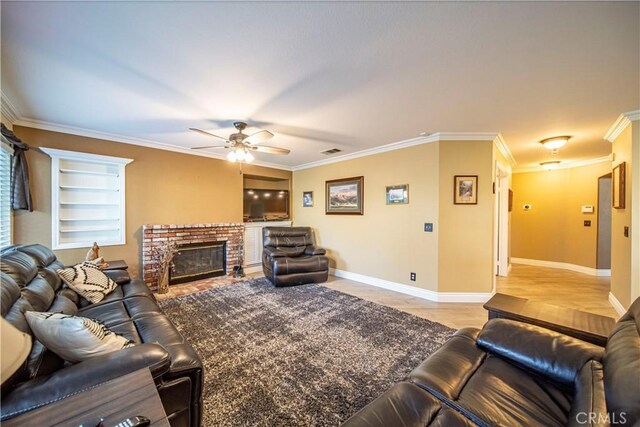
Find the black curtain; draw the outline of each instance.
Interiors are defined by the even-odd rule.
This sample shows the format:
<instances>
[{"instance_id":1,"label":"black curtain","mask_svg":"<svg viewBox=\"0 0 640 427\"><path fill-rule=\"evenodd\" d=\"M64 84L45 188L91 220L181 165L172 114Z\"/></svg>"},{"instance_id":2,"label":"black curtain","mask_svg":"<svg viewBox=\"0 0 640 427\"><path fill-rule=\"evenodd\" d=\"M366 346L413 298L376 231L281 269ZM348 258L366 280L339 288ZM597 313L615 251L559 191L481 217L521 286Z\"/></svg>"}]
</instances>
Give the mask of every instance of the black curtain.
<instances>
[{"instance_id":1,"label":"black curtain","mask_svg":"<svg viewBox=\"0 0 640 427\"><path fill-rule=\"evenodd\" d=\"M13 210L27 210L32 213L33 208L29 182L29 171L25 153L30 147L17 138L13 132L6 128L4 124L0 124L2 134L11 144L14 151L12 166L12 185L11 202Z\"/></svg>"}]
</instances>

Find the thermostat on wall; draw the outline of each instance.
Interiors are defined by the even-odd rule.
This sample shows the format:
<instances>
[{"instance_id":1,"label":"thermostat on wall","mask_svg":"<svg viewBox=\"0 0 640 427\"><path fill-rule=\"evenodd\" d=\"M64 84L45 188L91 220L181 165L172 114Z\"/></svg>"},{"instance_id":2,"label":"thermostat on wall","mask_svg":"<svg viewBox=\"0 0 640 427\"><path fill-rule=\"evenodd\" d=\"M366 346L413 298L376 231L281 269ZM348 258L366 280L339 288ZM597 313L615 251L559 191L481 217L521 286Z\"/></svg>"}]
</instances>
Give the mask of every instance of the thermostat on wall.
<instances>
[{"instance_id":1,"label":"thermostat on wall","mask_svg":"<svg viewBox=\"0 0 640 427\"><path fill-rule=\"evenodd\" d=\"M532 205L530 204L524 204L523 206L523 210L527 211L532 209Z\"/></svg>"},{"instance_id":2,"label":"thermostat on wall","mask_svg":"<svg viewBox=\"0 0 640 427\"><path fill-rule=\"evenodd\" d=\"M594 213L594 206L592 205L583 205L581 208L581 212L584 213Z\"/></svg>"}]
</instances>

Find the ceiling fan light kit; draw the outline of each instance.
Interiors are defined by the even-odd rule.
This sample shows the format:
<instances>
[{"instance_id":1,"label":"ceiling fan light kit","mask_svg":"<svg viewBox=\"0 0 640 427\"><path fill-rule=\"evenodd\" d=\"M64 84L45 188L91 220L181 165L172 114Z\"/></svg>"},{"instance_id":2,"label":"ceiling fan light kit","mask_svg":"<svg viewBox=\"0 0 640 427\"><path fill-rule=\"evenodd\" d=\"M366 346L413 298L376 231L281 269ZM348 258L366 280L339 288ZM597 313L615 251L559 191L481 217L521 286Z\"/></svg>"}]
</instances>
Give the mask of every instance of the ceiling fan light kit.
<instances>
[{"instance_id":1,"label":"ceiling fan light kit","mask_svg":"<svg viewBox=\"0 0 640 427\"><path fill-rule=\"evenodd\" d=\"M540 143L544 147L550 150L557 150L565 146L571 137L569 136L557 136L555 137L547 138L540 141Z\"/></svg>"},{"instance_id":2,"label":"ceiling fan light kit","mask_svg":"<svg viewBox=\"0 0 640 427\"><path fill-rule=\"evenodd\" d=\"M251 163L255 158L250 152L243 148L239 148L232 151L228 153L226 157L229 161L234 162L238 161L239 162Z\"/></svg>"},{"instance_id":3,"label":"ceiling fan light kit","mask_svg":"<svg viewBox=\"0 0 640 427\"><path fill-rule=\"evenodd\" d=\"M238 132L231 134L228 139L200 129L194 128L188 128L191 130L207 136L219 139L225 141L225 145L211 145L207 146L193 147L194 150L214 148L224 148L233 150L227 154L226 158L231 162L246 163L254 162L255 158L251 151L255 151L280 155L286 155L290 153L290 150L276 147L264 146L258 145L272 138L274 134L267 130L261 130L250 135L243 133L247 126L246 122L234 122L234 126Z\"/></svg>"}]
</instances>

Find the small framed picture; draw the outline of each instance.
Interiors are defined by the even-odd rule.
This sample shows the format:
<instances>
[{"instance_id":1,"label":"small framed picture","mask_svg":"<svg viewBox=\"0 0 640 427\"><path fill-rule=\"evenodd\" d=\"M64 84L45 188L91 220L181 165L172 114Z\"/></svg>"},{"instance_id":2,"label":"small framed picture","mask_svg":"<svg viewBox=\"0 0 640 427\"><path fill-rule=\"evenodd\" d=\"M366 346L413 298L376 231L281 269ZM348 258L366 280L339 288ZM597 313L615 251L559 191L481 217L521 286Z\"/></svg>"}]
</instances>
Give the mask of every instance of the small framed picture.
<instances>
[{"instance_id":1,"label":"small framed picture","mask_svg":"<svg viewBox=\"0 0 640 427\"><path fill-rule=\"evenodd\" d=\"M386 187L386 205L409 204L408 189L408 184L404 184L402 185L394 185Z\"/></svg>"},{"instance_id":2,"label":"small framed picture","mask_svg":"<svg viewBox=\"0 0 640 427\"><path fill-rule=\"evenodd\" d=\"M363 215L364 209L364 176L332 180L326 181L326 203L325 214L331 214L354 215Z\"/></svg>"},{"instance_id":3,"label":"small framed picture","mask_svg":"<svg viewBox=\"0 0 640 427\"><path fill-rule=\"evenodd\" d=\"M303 207L314 207L313 191L304 191L303 194Z\"/></svg>"},{"instance_id":4,"label":"small framed picture","mask_svg":"<svg viewBox=\"0 0 640 427\"><path fill-rule=\"evenodd\" d=\"M477 191L478 181L478 175L456 175L454 178L454 204L469 205L474 205L478 203Z\"/></svg>"},{"instance_id":5,"label":"small framed picture","mask_svg":"<svg viewBox=\"0 0 640 427\"><path fill-rule=\"evenodd\" d=\"M613 208L618 209L625 209L625 176L626 162L622 162L613 169L612 178L612 202Z\"/></svg>"}]
</instances>

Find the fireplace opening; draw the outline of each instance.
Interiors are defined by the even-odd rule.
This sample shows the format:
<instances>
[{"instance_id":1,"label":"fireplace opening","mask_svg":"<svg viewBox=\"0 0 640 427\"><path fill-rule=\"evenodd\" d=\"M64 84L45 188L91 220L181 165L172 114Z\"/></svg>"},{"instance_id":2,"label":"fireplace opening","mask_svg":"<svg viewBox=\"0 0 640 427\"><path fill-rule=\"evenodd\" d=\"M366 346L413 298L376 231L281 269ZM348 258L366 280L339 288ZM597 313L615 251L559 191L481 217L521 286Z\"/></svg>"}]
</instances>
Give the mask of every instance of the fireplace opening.
<instances>
[{"instance_id":1,"label":"fireplace opening","mask_svg":"<svg viewBox=\"0 0 640 427\"><path fill-rule=\"evenodd\" d=\"M226 241L221 242L212 242L185 244L178 246L178 252L173 258L174 268L170 270L170 276L169 283L172 285L207 278L224 275L226 274Z\"/></svg>"}]
</instances>

